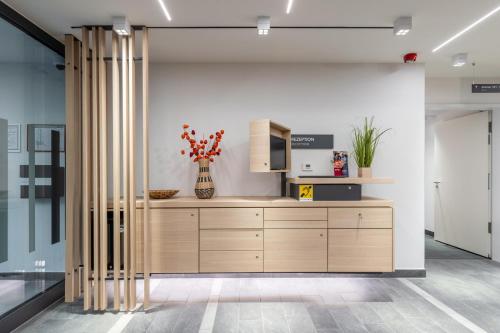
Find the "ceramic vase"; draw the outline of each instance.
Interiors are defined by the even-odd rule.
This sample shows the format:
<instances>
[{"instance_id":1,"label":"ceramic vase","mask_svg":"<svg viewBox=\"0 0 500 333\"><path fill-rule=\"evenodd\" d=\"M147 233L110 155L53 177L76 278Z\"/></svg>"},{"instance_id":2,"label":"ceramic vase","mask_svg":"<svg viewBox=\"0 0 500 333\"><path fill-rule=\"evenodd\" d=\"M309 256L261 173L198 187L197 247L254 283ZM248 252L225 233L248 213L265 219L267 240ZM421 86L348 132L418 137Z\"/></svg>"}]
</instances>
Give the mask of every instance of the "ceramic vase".
<instances>
[{"instance_id":1,"label":"ceramic vase","mask_svg":"<svg viewBox=\"0 0 500 333\"><path fill-rule=\"evenodd\" d=\"M363 178L371 178L372 176L372 172L371 167L360 167L362 168L358 168L358 177Z\"/></svg>"},{"instance_id":2,"label":"ceramic vase","mask_svg":"<svg viewBox=\"0 0 500 333\"><path fill-rule=\"evenodd\" d=\"M203 158L198 161L199 165L199 172L195 187L195 193L198 199L208 199L212 198L215 190L213 181L212 180L209 169L210 161Z\"/></svg>"}]
</instances>

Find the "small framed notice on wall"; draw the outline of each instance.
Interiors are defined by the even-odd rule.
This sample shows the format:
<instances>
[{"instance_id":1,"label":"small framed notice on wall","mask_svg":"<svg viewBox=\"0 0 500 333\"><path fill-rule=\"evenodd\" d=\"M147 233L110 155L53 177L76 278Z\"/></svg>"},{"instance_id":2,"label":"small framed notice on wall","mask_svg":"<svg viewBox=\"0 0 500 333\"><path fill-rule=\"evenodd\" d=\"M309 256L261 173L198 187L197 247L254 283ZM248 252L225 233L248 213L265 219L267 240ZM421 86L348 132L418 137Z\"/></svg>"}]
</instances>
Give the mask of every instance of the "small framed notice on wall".
<instances>
[{"instance_id":1,"label":"small framed notice on wall","mask_svg":"<svg viewBox=\"0 0 500 333\"><path fill-rule=\"evenodd\" d=\"M19 124L9 124L8 127L8 152L11 153L20 153L21 151L21 125Z\"/></svg>"}]
</instances>

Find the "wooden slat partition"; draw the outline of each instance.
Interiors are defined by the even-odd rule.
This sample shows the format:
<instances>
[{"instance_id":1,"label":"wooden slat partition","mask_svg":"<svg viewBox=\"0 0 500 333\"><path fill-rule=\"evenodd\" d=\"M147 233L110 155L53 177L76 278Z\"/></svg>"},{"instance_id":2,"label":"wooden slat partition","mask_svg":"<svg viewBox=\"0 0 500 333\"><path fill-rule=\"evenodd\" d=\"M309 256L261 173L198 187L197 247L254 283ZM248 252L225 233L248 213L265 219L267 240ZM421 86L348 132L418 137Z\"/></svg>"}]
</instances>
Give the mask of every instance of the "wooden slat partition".
<instances>
[{"instance_id":1,"label":"wooden slat partition","mask_svg":"<svg viewBox=\"0 0 500 333\"><path fill-rule=\"evenodd\" d=\"M112 89L113 93L112 97L113 117L113 250L114 260L113 264L114 288L114 310L120 310L120 266L121 262L120 253L120 170L120 106L119 97L120 99L119 83L118 49L118 35L115 33L112 34Z\"/></svg>"},{"instance_id":2,"label":"wooden slat partition","mask_svg":"<svg viewBox=\"0 0 500 333\"><path fill-rule=\"evenodd\" d=\"M124 305L126 310L130 309L129 302L130 289L129 272L129 250L128 245L130 241L129 236L130 235L129 228L129 202L128 198L129 188L129 156L128 125L128 120L129 116L128 105L128 54L128 38L123 38L122 41L122 124L123 167L123 214L124 236L124 242L123 246L124 252L124 267L123 271L124 281Z\"/></svg>"},{"instance_id":3,"label":"wooden slat partition","mask_svg":"<svg viewBox=\"0 0 500 333\"><path fill-rule=\"evenodd\" d=\"M106 79L106 66L104 58L105 56L105 30L100 26L98 32L99 36L99 49L98 53L99 57L99 110L100 124L99 128L100 132L99 148L100 156L100 219L99 223L100 225L100 270L100 289L101 311L107 308L106 284L107 270L107 203L108 199L107 190L107 118Z\"/></svg>"},{"instance_id":4,"label":"wooden slat partition","mask_svg":"<svg viewBox=\"0 0 500 333\"><path fill-rule=\"evenodd\" d=\"M101 305L100 297L99 270L100 249L99 244L100 240L99 235L100 228L99 227L99 208L100 204L99 197L100 190L99 175L99 121L98 98L99 94L98 89L98 65L97 61L98 45L98 35L97 30L94 26L92 29L92 91L92 162L93 166L92 170L93 184L93 276L94 306L94 310L99 310Z\"/></svg>"},{"instance_id":5,"label":"wooden slat partition","mask_svg":"<svg viewBox=\"0 0 500 333\"><path fill-rule=\"evenodd\" d=\"M150 285L150 262L151 254L149 236L149 220L149 150L149 68L149 37L148 28L144 27L142 31L142 92L143 134L143 191L144 195L143 216L143 259L144 267L143 271L144 277L144 298L143 302L145 310L149 307Z\"/></svg>"},{"instance_id":6,"label":"wooden slat partition","mask_svg":"<svg viewBox=\"0 0 500 333\"><path fill-rule=\"evenodd\" d=\"M73 211L74 198L71 196L73 187L68 181L72 180L73 172L70 168L66 168L66 182L68 186L66 200L66 245L65 268L65 302L74 302L74 264L73 262L74 256ZM75 57L74 41L74 37L70 35L65 35L65 62L66 68L65 72L66 92L66 120L68 128L76 123L74 119L75 111L75 65L74 61ZM69 147L72 147L73 138L69 135L67 141ZM73 152L68 149L67 153L68 157L68 162L70 162Z\"/></svg>"},{"instance_id":7,"label":"wooden slat partition","mask_svg":"<svg viewBox=\"0 0 500 333\"><path fill-rule=\"evenodd\" d=\"M120 282L123 278L123 309L127 311L136 309L136 290L137 260L141 259L145 263L144 286L144 300L145 308L149 307L150 278L149 201L146 197L144 208L144 233L140 233L136 220L136 106L135 33L133 29L129 36L119 36L113 32L106 32L103 27L82 27L82 44L73 36L66 36L66 58L67 72L67 134L68 157L67 168L67 212L66 301L71 302L82 295L80 291L83 287L83 310L106 310L108 306L106 280L109 275L108 248L113 250L113 309L119 311L122 307ZM142 28L142 95L143 150L142 161L144 170L143 181L143 191L147 196L149 187L148 92L149 57L148 46L148 29ZM112 166L109 176L112 180L113 234L108 236L108 166ZM111 33L111 77L107 78L106 35ZM136 257L136 241L143 241L146 245L140 259ZM108 118L112 116L112 135L108 141ZM108 241L113 243L112 248L108 247ZM108 89L112 93L107 96Z\"/></svg>"},{"instance_id":8,"label":"wooden slat partition","mask_svg":"<svg viewBox=\"0 0 500 333\"><path fill-rule=\"evenodd\" d=\"M130 257L130 307L133 309L136 305L136 284L135 280L136 268L136 193L136 178L135 171L136 151L135 147L136 141L136 121L135 92L135 67L134 58L135 54L134 50L135 46L135 32L132 30L129 37L129 51L128 55L129 61L129 124L129 177L129 209L130 231L129 251Z\"/></svg>"},{"instance_id":9,"label":"wooden slat partition","mask_svg":"<svg viewBox=\"0 0 500 333\"><path fill-rule=\"evenodd\" d=\"M84 311L89 310L91 305L90 288L90 223L91 223L90 214L91 176L91 137L90 96L89 82L90 76L88 56L89 56L89 34L88 30L85 26L82 30L82 163L82 224L83 238L82 236L83 275L82 279L83 283Z\"/></svg>"}]
</instances>

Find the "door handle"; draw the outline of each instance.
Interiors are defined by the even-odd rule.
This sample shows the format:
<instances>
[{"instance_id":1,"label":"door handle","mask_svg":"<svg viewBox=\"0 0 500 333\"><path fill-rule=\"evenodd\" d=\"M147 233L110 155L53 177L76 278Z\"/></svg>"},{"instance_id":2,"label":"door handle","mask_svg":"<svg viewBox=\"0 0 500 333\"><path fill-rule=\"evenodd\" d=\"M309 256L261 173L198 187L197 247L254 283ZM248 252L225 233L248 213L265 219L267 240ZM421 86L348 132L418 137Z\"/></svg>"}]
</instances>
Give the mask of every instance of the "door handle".
<instances>
[{"instance_id":1,"label":"door handle","mask_svg":"<svg viewBox=\"0 0 500 333\"><path fill-rule=\"evenodd\" d=\"M433 183L435 184L435 188L439 188L439 183L440 185L441 181L434 181Z\"/></svg>"}]
</instances>

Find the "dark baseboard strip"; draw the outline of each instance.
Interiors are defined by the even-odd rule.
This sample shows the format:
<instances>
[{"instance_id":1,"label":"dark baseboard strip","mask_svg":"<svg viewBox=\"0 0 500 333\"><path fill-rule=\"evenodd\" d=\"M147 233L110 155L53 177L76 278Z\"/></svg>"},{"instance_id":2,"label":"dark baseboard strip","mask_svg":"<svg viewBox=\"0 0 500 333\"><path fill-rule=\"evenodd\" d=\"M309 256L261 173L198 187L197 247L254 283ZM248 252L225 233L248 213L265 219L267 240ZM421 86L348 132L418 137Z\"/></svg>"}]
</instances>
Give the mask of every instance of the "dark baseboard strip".
<instances>
[{"instance_id":1,"label":"dark baseboard strip","mask_svg":"<svg viewBox=\"0 0 500 333\"><path fill-rule=\"evenodd\" d=\"M434 232L429 230L425 229L425 235L427 235L433 237L434 237Z\"/></svg>"},{"instance_id":2,"label":"dark baseboard strip","mask_svg":"<svg viewBox=\"0 0 500 333\"><path fill-rule=\"evenodd\" d=\"M182 274L152 274L152 278L309 278L318 277L341 278L419 278L426 277L426 272L425 268L420 270L396 270L395 272L373 273L204 273Z\"/></svg>"},{"instance_id":3,"label":"dark baseboard strip","mask_svg":"<svg viewBox=\"0 0 500 333\"><path fill-rule=\"evenodd\" d=\"M10 332L12 331L58 300L64 296L64 281L61 281L48 289L22 304L0 318L0 332Z\"/></svg>"}]
</instances>

